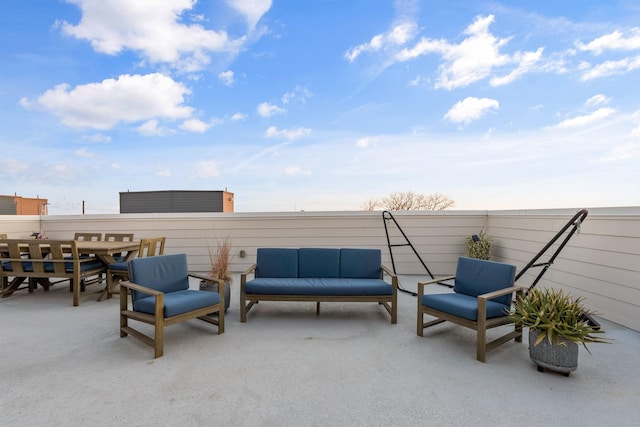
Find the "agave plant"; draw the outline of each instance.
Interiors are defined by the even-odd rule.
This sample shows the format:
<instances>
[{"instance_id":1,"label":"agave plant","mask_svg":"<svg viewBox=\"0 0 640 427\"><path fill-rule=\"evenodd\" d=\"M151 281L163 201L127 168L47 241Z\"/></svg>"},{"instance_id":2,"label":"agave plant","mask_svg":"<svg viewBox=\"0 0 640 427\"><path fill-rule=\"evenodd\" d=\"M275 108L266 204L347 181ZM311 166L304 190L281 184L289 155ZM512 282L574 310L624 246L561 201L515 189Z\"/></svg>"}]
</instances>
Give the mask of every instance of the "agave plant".
<instances>
[{"instance_id":1,"label":"agave plant","mask_svg":"<svg viewBox=\"0 0 640 427\"><path fill-rule=\"evenodd\" d=\"M609 341L595 335L605 333L600 328L590 324L587 316L594 314L583 306L581 298L573 298L561 290L546 289L540 290L534 289L519 297L516 301L510 317L516 324L540 331L534 346L546 339L550 343L564 345L566 341L581 344L588 350L587 343L605 343Z\"/></svg>"}]
</instances>

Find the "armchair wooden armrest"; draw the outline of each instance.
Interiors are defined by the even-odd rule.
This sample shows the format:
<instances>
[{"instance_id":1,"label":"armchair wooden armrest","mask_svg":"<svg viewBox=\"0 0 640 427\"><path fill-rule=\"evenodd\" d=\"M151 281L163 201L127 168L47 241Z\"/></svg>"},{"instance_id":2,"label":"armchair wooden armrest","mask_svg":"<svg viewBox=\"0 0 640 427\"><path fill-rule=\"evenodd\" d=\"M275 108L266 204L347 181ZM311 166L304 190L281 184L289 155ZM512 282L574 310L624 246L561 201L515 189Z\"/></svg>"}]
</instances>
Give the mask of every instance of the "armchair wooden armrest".
<instances>
[{"instance_id":1,"label":"armchair wooden armrest","mask_svg":"<svg viewBox=\"0 0 640 427\"><path fill-rule=\"evenodd\" d=\"M441 278L436 278L423 282L418 282L418 287L417 292L418 296L420 296L424 294L424 287L431 284L438 283L444 281L455 279L456 275L449 275L451 276L439 277Z\"/></svg>"},{"instance_id":2,"label":"armchair wooden armrest","mask_svg":"<svg viewBox=\"0 0 640 427\"><path fill-rule=\"evenodd\" d=\"M514 286L506 288L477 296L478 299L489 300L505 295L515 292L518 294L522 294L525 288L520 286Z\"/></svg>"},{"instance_id":3,"label":"armchair wooden armrest","mask_svg":"<svg viewBox=\"0 0 640 427\"><path fill-rule=\"evenodd\" d=\"M120 286L125 288L128 289L137 291L154 296L159 296L164 295L164 293L160 291L140 285L129 281L121 281Z\"/></svg>"}]
</instances>

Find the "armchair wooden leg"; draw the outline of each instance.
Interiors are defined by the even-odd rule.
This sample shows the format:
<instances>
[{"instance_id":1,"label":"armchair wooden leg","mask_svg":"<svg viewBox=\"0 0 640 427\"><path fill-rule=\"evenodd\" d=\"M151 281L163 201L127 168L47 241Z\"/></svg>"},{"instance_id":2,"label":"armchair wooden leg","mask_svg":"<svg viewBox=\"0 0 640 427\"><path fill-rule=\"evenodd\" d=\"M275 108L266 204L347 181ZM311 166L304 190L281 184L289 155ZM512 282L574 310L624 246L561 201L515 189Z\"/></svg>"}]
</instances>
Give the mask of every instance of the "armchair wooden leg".
<instances>
[{"instance_id":1,"label":"armchair wooden leg","mask_svg":"<svg viewBox=\"0 0 640 427\"><path fill-rule=\"evenodd\" d=\"M160 321L156 321L155 327L154 348L155 349L154 358L158 358L163 356L163 323L161 319Z\"/></svg>"}]
</instances>

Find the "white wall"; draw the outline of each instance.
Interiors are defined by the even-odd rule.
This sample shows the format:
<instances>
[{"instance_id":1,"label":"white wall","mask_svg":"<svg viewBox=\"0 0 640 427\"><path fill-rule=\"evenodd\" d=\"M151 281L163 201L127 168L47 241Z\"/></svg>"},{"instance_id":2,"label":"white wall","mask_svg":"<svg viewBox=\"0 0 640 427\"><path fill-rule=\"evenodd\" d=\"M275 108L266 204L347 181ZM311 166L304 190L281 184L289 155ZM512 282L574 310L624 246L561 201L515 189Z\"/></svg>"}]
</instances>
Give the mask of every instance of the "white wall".
<instances>
[{"instance_id":1,"label":"white wall","mask_svg":"<svg viewBox=\"0 0 640 427\"><path fill-rule=\"evenodd\" d=\"M391 265L381 212L297 212L289 213L146 214L42 216L42 228L50 238L69 239L76 231L99 232L133 232L137 238L163 236L167 238L166 253L187 253L191 270L206 271L208 259L207 245L215 245L216 238L231 237L236 255L231 268L238 273L255 261L256 249L260 247L361 247L382 249L384 264ZM586 297L585 304L610 320L640 331L640 208L613 208L609 209L591 209L579 235L574 236L538 286L566 288L577 295ZM455 272L457 258L464 254L464 237L484 231L494 240L493 259L515 264L518 271L555 235L574 214L575 209L525 211L478 211L398 212L393 215L433 275L446 275ZM26 238L40 227L39 217L0 216L0 232L9 232L9 237ZM426 271L408 245L393 249L396 271L400 274L426 275ZM392 221L387 221L392 244L407 243ZM528 273L517 283L528 287L531 277ZM241 249L247 253L242 259L237 255Z\"/></svg>"}]
</instances>

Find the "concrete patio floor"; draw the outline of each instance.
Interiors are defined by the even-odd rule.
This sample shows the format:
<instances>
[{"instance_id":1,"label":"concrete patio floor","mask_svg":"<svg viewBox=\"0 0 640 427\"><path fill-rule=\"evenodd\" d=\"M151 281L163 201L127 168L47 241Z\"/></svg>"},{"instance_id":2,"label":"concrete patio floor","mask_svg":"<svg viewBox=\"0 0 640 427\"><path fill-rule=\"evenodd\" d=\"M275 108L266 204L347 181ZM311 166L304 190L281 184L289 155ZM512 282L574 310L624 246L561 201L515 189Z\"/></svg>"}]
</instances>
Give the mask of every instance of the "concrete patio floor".
<instances>
[{"instance_id":1,"label":"concrete patio floor","mask_svg":"<svg viewBox=\"0 0 640 427\"><path fill-rule=\"evenodd\" d=\"M316 316L314 303L261 303L250 312L247 324L239 323L238 277L232 288L232 303L226 318L226 333L216 336L214 326L195 320L170 327L165 331L164 357L153 360L152 349L133 337L119 338L118 299L96 302L98 284L88 288L79 307L73 307L66 283L45 292L40 289L30 295L24 290L0 301L0 426L201 426L212 425L243 426L464 426L559 425L568 426L637 425L640 402L640 333L600 319L612 345L590 345L591 355L581 348L578 369L568 377L552 372L539 373L529 358L527 344L511 342L488 354L487 363L476 362L474 332L448 323L428 329L423 339L416 335L416 298L403 293L399 295L399 324L391 325L384 309L375 304L323 303L320 317ZM414 290L418 277L400 277L403 287Z\"/></svg>"}]
</instances>

